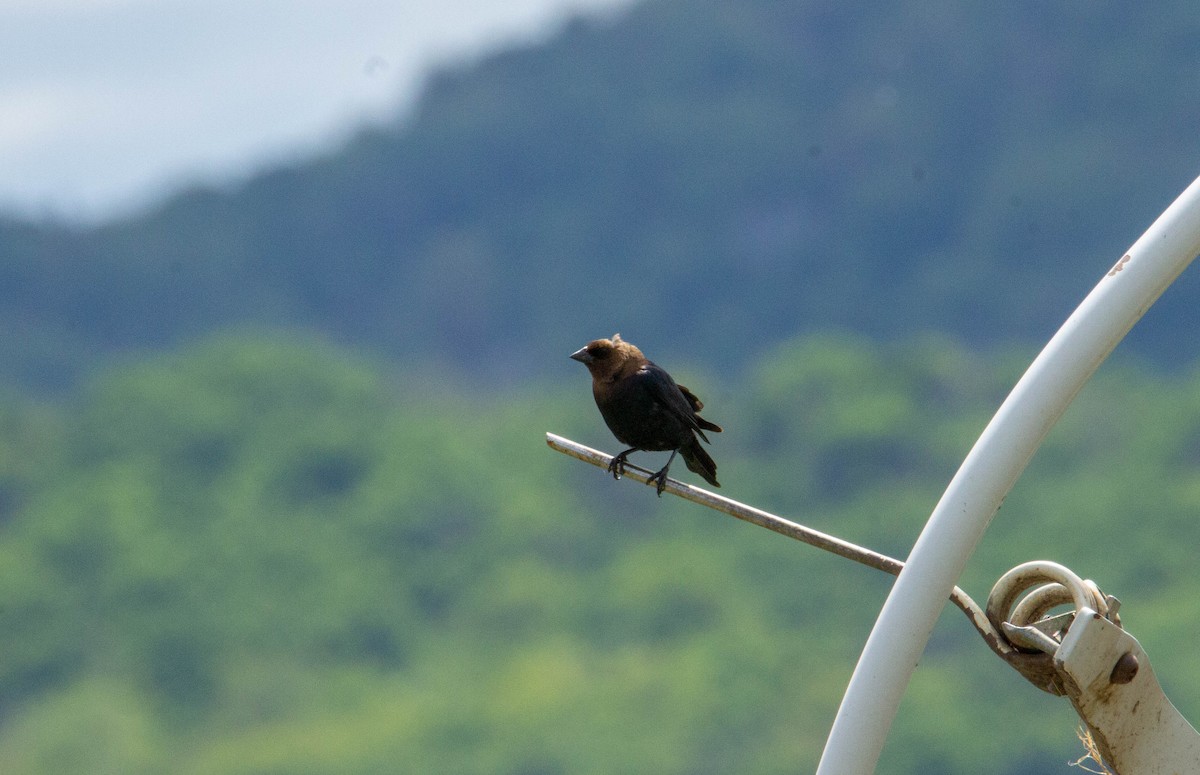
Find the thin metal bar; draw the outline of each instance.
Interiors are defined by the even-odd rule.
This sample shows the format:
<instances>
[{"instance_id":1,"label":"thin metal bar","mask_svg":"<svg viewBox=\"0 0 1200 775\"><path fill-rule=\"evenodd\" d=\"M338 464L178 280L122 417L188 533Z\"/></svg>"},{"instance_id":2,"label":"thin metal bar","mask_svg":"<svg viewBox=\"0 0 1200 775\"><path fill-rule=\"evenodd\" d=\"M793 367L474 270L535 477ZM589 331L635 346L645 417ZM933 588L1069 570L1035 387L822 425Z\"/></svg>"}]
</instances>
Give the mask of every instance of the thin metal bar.
<instances>
[{"instance_id":1,"label":"thin metal bar","mask_svg":"<svg viewBox=\"0 0 1200 775\"><path fill-rule=\"evenodd\" d=\"M709 508L895 576L899 574L904 565L901 561L731 499L668 477L663 491ZM949 597L968 617L972 624L992 649L1004 659L1010 660L1015 651L997 632L989 621L983 608L956 585L951 591ZM608 468L613 456L552 433L546 433L547 446L567 455L604 469ZM625 477L644 484L649 484L650 471L630 463L625 463Z\"/></svg>"},{"instance_id":2,"label":"thin metal bar","mask_svg":"<svg viewBox=\"0 0 1200 775\"><path fill-rule=\"evenodd\" d=\"M1200 181L1194 181L1099 282L1031 364L971 450L932 513L882 609L847 688L817 771L818 775L868 775L873 772L905 690L950 589L956 582L990 521L1045 436L1086 381L1127 332L1200 251Z\"/></svg>"}]
</instances>

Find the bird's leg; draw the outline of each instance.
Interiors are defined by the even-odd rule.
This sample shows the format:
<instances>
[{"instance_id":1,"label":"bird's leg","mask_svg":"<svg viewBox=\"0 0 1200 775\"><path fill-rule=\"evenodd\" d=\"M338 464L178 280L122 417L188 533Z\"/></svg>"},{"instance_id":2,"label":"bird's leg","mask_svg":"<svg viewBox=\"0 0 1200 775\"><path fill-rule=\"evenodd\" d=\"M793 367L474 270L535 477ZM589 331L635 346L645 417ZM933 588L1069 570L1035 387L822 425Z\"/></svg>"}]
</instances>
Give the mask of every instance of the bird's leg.
<instances>
[{"instance_id":1,"label":"bird's leg","mask_svg":"<svg viewBox=\"0 0 1200 775\"><path fill-rule=\"evenodd\" d=\"M664 488L669 468L678 450L673 450L666 464L662 469L648 477L647 483L653 482L657 481L656 491L659 498Z\"/></svg>"},{"instance_id":2,"label":"bird's leg","mask_svg":"<svg viewBox=\"0 0 1200 775\"><path fill-rule=\"evenodd\" d=\"M608 471L612 474L614 479L619 479L624 473L624 469L628 455L639 449L635 447L626 450L614 457L610 462L608 466Z\"/></svg>"}]
</instances>

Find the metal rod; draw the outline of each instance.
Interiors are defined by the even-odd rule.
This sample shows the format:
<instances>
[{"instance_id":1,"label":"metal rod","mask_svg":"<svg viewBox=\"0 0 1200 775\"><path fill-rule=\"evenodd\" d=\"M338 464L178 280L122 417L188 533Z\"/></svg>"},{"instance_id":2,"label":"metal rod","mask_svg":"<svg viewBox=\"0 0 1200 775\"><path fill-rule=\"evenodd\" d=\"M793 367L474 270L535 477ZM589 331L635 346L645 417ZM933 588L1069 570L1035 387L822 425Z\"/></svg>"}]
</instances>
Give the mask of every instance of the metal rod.
<instances>
[{"instance_id":1,"label":"metal rod","mask_svg":"<svg viewBox=\"0 0 1200 775\"><path fill-rule=\"evenodd\" d=\"M812 529L767 512L668 477L664 491L709 508L895 576L899 574L904 565L901 561L836 537ZM989 621L983 608L957 586L951 590L949 597L968 617L972 624L992 649L1003 658L1010 659L1014 650L997 632ZM613 456L552 433L546 433L546 442L552 449L604 469L608 468ZM630 463L625 463L625 477L644 484L649 483L650 471Z\"/></svg>"},{"instance_id":2,"label":"metal rod","mask_svg":"<svg viewBox=\"0 0 1200 775\"><path fill-rule=\"evenodd\" d=\"M1045 436L1080 389L1125 334L1200 251L1200 181L1194 181L1099 282L1041 352L1011 392L964 461L928 520L891 592L868 639L841 704L818 769L818 775L868 775L873 772L905 690L947 596L996 511Z\"/></svg>"}]
</instances>

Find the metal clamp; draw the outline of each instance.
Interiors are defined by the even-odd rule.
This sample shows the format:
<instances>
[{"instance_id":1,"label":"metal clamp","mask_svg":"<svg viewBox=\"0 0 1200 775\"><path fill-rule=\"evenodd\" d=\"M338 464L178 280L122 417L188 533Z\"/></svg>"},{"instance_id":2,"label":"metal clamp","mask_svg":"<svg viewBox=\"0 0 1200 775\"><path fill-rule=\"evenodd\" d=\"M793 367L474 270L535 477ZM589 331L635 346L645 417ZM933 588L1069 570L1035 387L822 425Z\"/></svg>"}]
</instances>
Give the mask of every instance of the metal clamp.
<instances>
[{"instance_id":1,"label":"metal clamp","mask_svg":"<svg viewBox=\"0 0 1200 775\"><path fill-rule=\"evenodd\" d=\"M1118 611L1120 604L1117 599L1103 594L1094 582L1083 579L1066 567L1050 561L1035 561L1022 564L1004 574L993 587L987 602L986 610L989 621L1017 648L1054 655L1076 614L1085 608L1099 613L1120 626ZM1055 616L1047 616L1052 609L1072 603L1074 610Z\"/></svg>"},{"instance_id":2,"label":"metal clamp","mask_svg":"<svg viewBox=\"0 0 1200 775\"><path fill-rule=\"evenodd\" d=\"M1005 659L1040 689L1069 699L1089 732L1105 766L1115 775L1132 775L1200 772L1200 735L1169 702L1154 674L1147 655L1135 638L1121 627L1116 598L1103 594L1093 581L1084 580L1065 567L1052 562L1030 562L1008 571L994 586L986 608L989 620L1027 660ZM1071 611L1051 616L1052 609L1070 603Z\"/></svg>"}]
</instances>

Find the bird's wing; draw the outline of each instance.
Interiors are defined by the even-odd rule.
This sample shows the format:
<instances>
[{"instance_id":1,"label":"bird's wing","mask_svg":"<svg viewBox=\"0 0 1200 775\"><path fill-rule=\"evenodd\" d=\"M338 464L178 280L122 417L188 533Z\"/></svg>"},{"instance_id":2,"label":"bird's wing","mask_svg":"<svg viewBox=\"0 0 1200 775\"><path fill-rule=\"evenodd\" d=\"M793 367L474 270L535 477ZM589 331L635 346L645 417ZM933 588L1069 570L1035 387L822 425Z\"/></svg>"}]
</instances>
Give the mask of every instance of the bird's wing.
<instances>
[{"instance_id":1,"label":"bird's wing","mask_svg":"<svg viewBox=\"0 0 1200 775\"><path fill-rule=\"evenodd\" d=\"M703 403L686 387L682 385L676 385L679 389L691 406L694 412L699 413L703 408Z\"/></svg>"},{"instance_id":2,"label":"bird's wing","mask_svg":"<svg viewBox=\"0 0 1200 775\"><path fill-rule=\"evenodd\" d=\"M648 362L637 371L637 378L654 401L678 418L704 438L703 430L696 413L701 403L690 392L678 386L666 371L652 362Z\"/></svg>"},{"instance_id":3,"label":"bird's wing","mask_svg":"<svg viewBox=\"0 0 1200 775\"><path fill-rule=\"evenodd\" d=\"M702 417L698 414L703 408L703 403L686 387L682 385L677 386L687 400L695 413L695 420L700 429L718 432L723 432L722 427ZM701 432L701 437L708 441Z\"/></svg>"}]
</instances>

